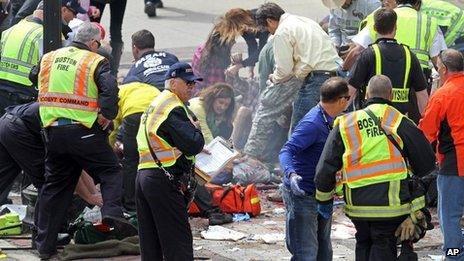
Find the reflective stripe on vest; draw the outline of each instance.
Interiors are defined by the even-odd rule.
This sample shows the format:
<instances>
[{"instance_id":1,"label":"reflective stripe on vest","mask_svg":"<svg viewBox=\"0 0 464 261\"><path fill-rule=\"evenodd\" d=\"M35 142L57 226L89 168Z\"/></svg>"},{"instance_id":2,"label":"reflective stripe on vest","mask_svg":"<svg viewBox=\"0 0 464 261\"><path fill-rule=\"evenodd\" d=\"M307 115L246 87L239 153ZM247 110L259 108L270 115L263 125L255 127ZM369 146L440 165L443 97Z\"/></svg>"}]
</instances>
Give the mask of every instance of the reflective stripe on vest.
<instances>
[{"instance_id":1,"label":"reflective stripe on vest","mask_svg":"<svg viewBox=\"0 0 464 261\"><path fill-rule=\"evenodd\" d=\"M438 27L436 19L426 15L426 14L419 12L407 5L405 6L400 6L394 9L398 16L397 25L397 29L395 39L400 43L409 46L410 50L416 55L423 69L429 68L429 51L432 45L433 39L436 34ZM377 35L374 29L374 22L373 18L367 20L367 24L372 41L377 40ZM415 31L415 35L411 33Z\"/></svg>"},{"instance_id":2,"label":"reflective stripe on vest","mask_svg":"<svg viewBox=\"0 0 464 261\"><path fill-rule=\"evenodd\" d=\"M42 25L34 22L30 22L26 20L22 20L18 24L3 32L1 41L0 72L0 79L5 80L29 87L31 87L32 83L29 79L30 70L39 63L39 42L43 35L43 29Z\"/></svg>"},{"instance_id":3,"label":"reflective stripe on vest","mask_svg":"<svg viewBox=\"0 0 464 261\"><path fill-rule=\"evenodd\" d=\"M394 86L392 90L393 96L392 102L399 103L405 103L409 101L409 89L408 87L409 75L411 67L411 57L409 49L403 45L403 48L405 52L405 66L403 80L403 86ZM382 58L380 50L378 44L374 44L372 47L374 51L375 59L375 75L382 75Z\"/></svg>"},{"instance_id":4,"label":"reflective stripe on vest","mask_svg":"<svg viewBox=\"0 0 464 261\"><path fill-rule=\"evenodd\" d=\"M461 10L459 13L458 18L451 24L446 33L445 38L446 45L449 46L454 43L456 39L464 34L464 11Z\"/></svg>"},{"instance_id":5,"label":"reflective stripe on vest","mask_svg":"<svg viewBox=\"0 0 464 261\"><path fill-rule=\"evenodd\" d=\"M438 26L436 19L426 15L425 13L419 12L408 6L401 6L394 9L398 16L397 27L397 32L395 38L401 43L410 47L411 51L415 53L420 63L422 68L429 68L429 51L432 45L433 39L436 33ZM416 32L415 37L411 32ZM413 24L415 24L415 28L412 28Z\"/></svg>"},{"instance_id":6,"label":"reflective stripe on vest","mask_svg":"<svg viewBox=\"0 0 464 261\"><path fill-rule=\"evenodd\" d=\"M458 7L451 3L445 1L429 0L422 1L421 11L432 17L434 17L437 21L438 25L448 27L444 36L447 47L454 43L455 40L463 34L464 26L464 20L463 11Z\"/></svg>"},{"instance_id":7,"label":"reflective stripe on vest","mask_svg":"<svg viewBox=\"0 0 464 261\"><path fill-rule=\"evenodd\" d=\"M357 111L338 118L341 136L346 149L343 157L342 180L337 183L339 187L343 184L351 188L356 188L378 183L405 179L408 175L408 170L406 164L399 151L388 139L382 131L378 129L373 120L369 117L365 111ZM385 105L375 104L368 107L373 111L375 115L382 115L381 124L385 131L392 134L402 147L402 141L395 132L403 117L402 114L392 107Z\"/></svg>"},{"instance_id":8,"label":"reflective stripe on vest","mask_svg":"<svg viewBox=\"0 0 464 261\"><path fill-rule=\"evenodd\" d=\"M182 155L181 151L171 145L161 137L157 135L157 131L160 126L167 118L172 110L177 107L182 107L188 116L185 106L176 95L169 91L165 90L155 98L147 110L142 116L141 124L137 136L137 140L140 159L139 164L139 169L154 168L158 168L158 167L154 160L148 147L150 146L163 167L169 167L175 164L178 158ZM193 161L195 157L188 157L186 158ZM149 136L147 144L146 132L147 132Z\"/></svg>"},{"instance_id":9,"label":"reflective stripe on vest","mask_svg":"<svg viewBox=\"0 0 464 261\"><path fill-rule=\"evenodd\" d=\"M86 127L91 128L95 121L99 110L98 101L98 89L94 79L94 74L98 64L105 58L95 53L73 47L67 47L45 54L41 62L41 69L39 75L39 89L40 115L44 127L48 127L59 118L65 118L81 122Z\"/></svg>"}]
</instances>

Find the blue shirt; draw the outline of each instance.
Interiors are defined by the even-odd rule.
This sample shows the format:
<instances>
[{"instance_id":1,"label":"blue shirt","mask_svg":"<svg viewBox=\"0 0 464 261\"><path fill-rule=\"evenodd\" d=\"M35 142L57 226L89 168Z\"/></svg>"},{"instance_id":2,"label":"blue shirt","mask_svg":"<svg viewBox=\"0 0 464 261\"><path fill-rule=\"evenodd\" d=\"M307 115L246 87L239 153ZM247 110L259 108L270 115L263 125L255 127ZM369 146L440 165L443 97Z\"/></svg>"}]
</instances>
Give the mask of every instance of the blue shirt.
<instances>
[{"instance_id":1,"label":"blue shirt","mask_svg":"<svg viewBox=\"0 0 464 261\"><path fill-rule=\"evenodd\" d=\"M329 127L332 126L334 119L327 114L319 104L310 110L297 125L290 138L283 147L279 154L280 163L285 174L284 177L284 185L289 186L289 174L293 172L301 176L302 180L299 182L300 188L310 195L314 194L315 188L314 179L316 167L330 131Z\"/></svg>"},{"instance_id":2,"label":"blue shirt","mask_svg":"<svg viewBox=\"0 0 464 261\"><path fill-rule=\"evenodd\" d=\"M165 52L156 52L155 50L144 53L142 57L136 61L134 65L133 64L123 82L125 84L136 81L146 83L157 87L160 91L164 90L165 79L165 75L170 66L175 63L179 61L175 55Z\"/></svg>"}]
</instances>

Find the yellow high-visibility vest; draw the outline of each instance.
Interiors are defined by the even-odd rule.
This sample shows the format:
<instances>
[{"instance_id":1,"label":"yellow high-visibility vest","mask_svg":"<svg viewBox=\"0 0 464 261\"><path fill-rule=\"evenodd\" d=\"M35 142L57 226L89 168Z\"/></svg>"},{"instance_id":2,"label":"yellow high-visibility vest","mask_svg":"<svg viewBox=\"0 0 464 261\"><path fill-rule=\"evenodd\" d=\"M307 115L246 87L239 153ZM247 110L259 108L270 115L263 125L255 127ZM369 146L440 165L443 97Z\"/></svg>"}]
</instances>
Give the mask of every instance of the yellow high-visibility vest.
<instances>
[{"instance_id":1,"label":"yellow high-visibility vest","mask_svg":"<svg viewBox=\"0 0 464 261\"><path fill-rule=\"evenodd\" d=\"M337 118L335 124L339 126L340 133L345 149L342 159L343 165L340 175L337 179L336 193L344 192L346 204L344 211L349 217L364 218L388 218L401 216L409 214L425 206L425 200L423 196L406 203L400 201L401 181L409 178L408 167L399 150L389 140L383 131L392 135L399 145L403 148L403 142L396 132L404 116L392 106L380 104L373 104L367 107L380 119L383 130L377 127L376 123L363 109ZM367 188L373 184L385 183L389 184L388 192L385 196L388 200L388 205L369 206L356 204L353 200L352 195L356 189ZM318 198L324 198L326 193L319 192Z\"/></svg>"},{"instance_id":2,"label":"yellow high-visibility vest","mask_svg":"<svg viewBox=\"0 0 464 261\"><path fill-rule=\"evenodd\" d=\"M175 94L168 90L164 90L155 98L142 116L137 138L138 149L140 158L138 169L159 168L152 156L149 147L150 146L163 167L169 167L174 165L179 157L183 154L181 151L174 147L157 134L157 131L162 123L166 120L173 109L180 106L185 112L188 115L187 109L182 101ZM194 161L194 156L188 156L187 159ZM147 132L149 137L147 142Z\"/></svg>"},{"instance_id":3,"label":"yellow high-visibility vest","mask_svg":"<svg viewBox=\"0 0 464 261\"><path fill-rule=\"evenodd\" d=\"M397 103L405 103L409 101L409 89L408 87L409 75L411 67L411 57L410 50L406 46L402 45L405 52L405 68L403 78L403 86L393 86L392 93L393 91L393 97L392 102ZM375 59L375 75L382 75L382 56L378 44L374 44L372 47L374 51Z\"/></svg>"},{"instance_id":4,"label":"yellow high-visibility vest","mask_svg":"<svg viewBox=\"0 0 464 261\"><path fill-rule=\"evenodd\" d=\"M3 32L1 38L0 71L0 79L16 83L27 87L31 87L32 83L29 79L29 75L33 67L34 66L38 65L39 61L40 46L39 42L42 41L43 35L43 25L23 19L16 25Z\"/></svg>"},{"instance_id":5,"label":"yellow high-visibility vest","mask_svg":"<svg viewBox=\"0 0 464 261\"><path fill-rule=\"evenodd\" d=\"M90 51L81 49L74 47L66 47L45 54L41 62L41 69L39 75L39 91L40 113L41 120L44 127L48 127L55 121L60 118L64 118L80 122L84 126L91 128L95 121L99 110L98 101L98 88L94 79L94 73L99 63L106 58Z\"/></svg>"}]
</instances>

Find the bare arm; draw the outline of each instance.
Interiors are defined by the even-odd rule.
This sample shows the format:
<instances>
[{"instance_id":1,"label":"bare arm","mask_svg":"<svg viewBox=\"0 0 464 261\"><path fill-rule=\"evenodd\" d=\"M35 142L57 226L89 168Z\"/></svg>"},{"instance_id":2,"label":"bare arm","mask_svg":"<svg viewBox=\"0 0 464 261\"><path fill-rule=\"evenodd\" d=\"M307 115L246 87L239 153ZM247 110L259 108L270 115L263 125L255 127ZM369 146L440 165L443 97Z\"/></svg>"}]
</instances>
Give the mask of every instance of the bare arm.
<instances>
[{"instance_id":1,"label":"bare arm","mask_svg":"<svg viewBox=\"0 0 464 261\"><path fill-rule=\"evenodd\" d=\"M421 115L423 115L423 113L427 105L429 97L426 89L423 90L418 92L415 92L415 93L417 100L418 109Z\"/></svg>"}]
</instances>

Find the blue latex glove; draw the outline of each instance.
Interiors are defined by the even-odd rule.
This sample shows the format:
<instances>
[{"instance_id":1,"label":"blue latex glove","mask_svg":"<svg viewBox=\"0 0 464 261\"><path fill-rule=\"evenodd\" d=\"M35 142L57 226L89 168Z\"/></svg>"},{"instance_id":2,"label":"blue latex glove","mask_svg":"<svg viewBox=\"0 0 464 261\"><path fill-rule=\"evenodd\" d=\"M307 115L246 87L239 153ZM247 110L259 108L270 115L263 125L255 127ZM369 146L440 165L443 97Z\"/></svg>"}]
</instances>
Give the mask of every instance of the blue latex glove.
<instances>
[{"instance_id":1,"label":"blue latex glove","mask_svg":"<svg viewBox=\"0 0 464 261\"><path fill-rule=\"evenodd\" d=\"M333 210L333 203L329 203L331 204L317 204L317 211L324 219L328 219L332 216Z\"/></svg>"},{"instance_id":2,"label":"blue latex glove","mask_svg":"<svg viewBox=\"0 0 464 261\"><path fill-rule=\"evenodd\" d=\"M298 184L298 182L302 180L302 177L298 175L295 173L291 173L289 178L290 186L292 193L297 196L303 196L305 195L305 191L300 188Z\"/></svg>"}]
</instances>

